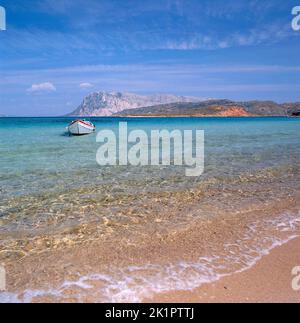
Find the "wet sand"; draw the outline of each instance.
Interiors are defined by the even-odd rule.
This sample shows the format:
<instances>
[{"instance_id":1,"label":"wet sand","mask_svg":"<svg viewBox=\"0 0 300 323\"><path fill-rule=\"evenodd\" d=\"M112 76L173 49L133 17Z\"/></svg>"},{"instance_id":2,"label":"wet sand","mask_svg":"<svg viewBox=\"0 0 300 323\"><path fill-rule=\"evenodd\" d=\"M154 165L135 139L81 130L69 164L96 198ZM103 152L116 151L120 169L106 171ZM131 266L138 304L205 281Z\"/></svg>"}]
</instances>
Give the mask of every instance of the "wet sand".
<instances>
[{"instance_id":1,"label":"wet sand","mask_svg":"<svg viewBox=\"0 0 300 323\"><path fill-rule=\"evenodd\" d=\"M159 233L156 229L142 240L138 237L130 240L118 237L99 240L92 243L75 245L64 250L59 249L35 254L10 263L7 267L9 273L8 280L10 291L15 293L26 302L101 302L105 301L120 302L202 302L235 301L263 301L290 300L297 301L286 292L290 285L286 283L292 279L290 273L293 267L300 263L299 239L277 249L273 248L274 243L280 245L294 234L300 235L300 231L288 223L293 223L295 216L281 218L279 207L287 205L294 206L298 210L297 199L292 198L278 203L269 210L271 218L264 209L264 221L253 225L262 215L257 209L246 214L241 214L238 218L229 214L206 221L196 221L184 228L177 228L165 234ZM261 254L271 251L272 258L261 258ZM272 255L282 248L287 248L288 252L284 249L278 257ZM242 274L230 274L245 270ZM271 276L272 281L267 282L266 278ZM259 267L267 260L266 266ZM216 283L206 284L209 280ZM163 289L170 291L162 294ZM299 222L299 217L295 219Z\"/></svg>"},{"instance_id":2,"label":"wet sand","mask_svg":"<svg viewBox=\"0 0 300 323\"><path fill-rule=\"evenodd\" d=\"M299 237L283 245L272 250L269 255L265 256L253 267L243 272L233 274L223 278L216 282L204 285L191 291L180 291L161 294L147 301L152 302L166 302L219 303L247 302L252 303L269 302L267 303L287 302L300 303L300 291L293 290L292 285L292 279L296 276L292 276L292 269L296 266L300 266L300 239Z\"/></svg>"},{"instance_id":3,"label":"wet sand","mask_svg":"<svg viewBox=\"0 0 300 323\"><path fill-rule=\"evenodd\" d=\"M296 172L284 174L280 177L274 177L272 173L267 172L240 178L221 185L217 182L209 185L209 189L200 188L175 193L147 195L144 200L140 197L141 209L145 216L138 212L136 216L123 208L129 218L119 216L103 223L88 223L72 228L66 228L61 233L31 237L25 234L17 240L8 239L2 241L4 248L0 254L5 257L5 265L7 272L8 294L2 295L3 301L44 302L130 302L159 301L197 302L223 300L217 298L215 290L219 283L207 283L221 281L220 289L230 301L243 300L244 295L239 293L228 295L228 288L234 290L234 285L222 286L223 279L234 273L256 267L261 258L270 251L296 236L300 236L300 199L299 178ZM271 267L282 268L271 260ZM158 198L160 208L156 210L151 207L157 205ZM269 298L274 294L267 292Z\"/></svg>"}]
</instances>

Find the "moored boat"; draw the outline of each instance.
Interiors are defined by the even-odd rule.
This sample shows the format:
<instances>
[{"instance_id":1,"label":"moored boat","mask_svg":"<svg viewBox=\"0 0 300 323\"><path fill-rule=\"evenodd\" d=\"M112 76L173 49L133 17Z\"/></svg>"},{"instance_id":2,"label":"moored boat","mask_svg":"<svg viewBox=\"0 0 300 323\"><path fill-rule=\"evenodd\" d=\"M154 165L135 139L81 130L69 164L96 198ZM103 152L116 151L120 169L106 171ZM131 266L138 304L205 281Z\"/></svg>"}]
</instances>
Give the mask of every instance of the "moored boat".
<instances>
[{"instance_id":1,"label":"moored boat","mask_svg":"<svg viewBox=\"0 0 300 323\"><path fill-rule=\"evenodd\" d=\"M95 125L88 121L84 120L76 120L72 122L71 122L67 128L70 134L79 136L80 135L86 135L91 133L95 131Z\"/></svg>"}]
</instances>

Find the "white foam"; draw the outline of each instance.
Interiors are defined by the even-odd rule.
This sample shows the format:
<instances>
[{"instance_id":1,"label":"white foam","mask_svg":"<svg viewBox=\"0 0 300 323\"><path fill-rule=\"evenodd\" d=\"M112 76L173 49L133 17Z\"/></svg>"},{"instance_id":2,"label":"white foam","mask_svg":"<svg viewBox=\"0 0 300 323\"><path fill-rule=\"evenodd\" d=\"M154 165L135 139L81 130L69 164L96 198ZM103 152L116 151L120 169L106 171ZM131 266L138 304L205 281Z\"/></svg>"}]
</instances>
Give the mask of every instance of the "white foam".
<instances>
[{"instance_id":1,"label":"white foam","mask_svg":"<svg viewBox=\"0 0 300 323\"><path fill-rule=\"evenodd\" d=\"M111 270L111 274L93 274L81 277L78 281L67 281L58 288L46 290L28 290L20 296L10 293L0 293L0 302L32 302L36 297L47 296L52 296L61 301L68 301L68 296L64 292L73 287L79 287L80 291L76 294L72 293L72 297L76 297L79 302L84 301L84 297L88 295L100 302L140 302L145 298L162 292L178 290L191 290L205 283L216 281L235 272L242 272L250 268L273 249L284 244L298 236L297 231L300 226L300 211L295 214L287 213L273 219L254 222L238 240L224 245L224 252L223 256L214 254L199 258L197 262L181 262L164 266L152 264L141 266L130 266L126 268ZM275 233L270 236L269 232Z\"/></svg>"}]
</instances>

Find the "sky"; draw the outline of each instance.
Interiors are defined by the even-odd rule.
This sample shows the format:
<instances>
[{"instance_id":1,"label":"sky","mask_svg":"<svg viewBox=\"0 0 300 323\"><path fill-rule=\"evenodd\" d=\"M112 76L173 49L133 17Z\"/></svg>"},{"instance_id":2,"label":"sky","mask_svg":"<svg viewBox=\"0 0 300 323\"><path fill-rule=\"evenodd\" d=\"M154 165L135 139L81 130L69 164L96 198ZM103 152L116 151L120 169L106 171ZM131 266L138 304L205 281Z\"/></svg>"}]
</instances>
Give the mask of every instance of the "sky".
<instances>
[{"instance_id":1,"label":"sky","mask_svg":"<svg viewBox=\"0 0 300 323\"><path fill-rule=\"evenodd\" d=\"M291 26L293 6L300 6L300 0L133 0L0 0L0 5L6 9L7 31L0 31L0 115L21 116L50 116L63 115L74 110L88 94L97 91L118 91L142 94L163 93L197 96L205 98L223 98L235 100L273 100L279 102L300 101L300 31L294 31Z\"/></svg>"}]
</instances>

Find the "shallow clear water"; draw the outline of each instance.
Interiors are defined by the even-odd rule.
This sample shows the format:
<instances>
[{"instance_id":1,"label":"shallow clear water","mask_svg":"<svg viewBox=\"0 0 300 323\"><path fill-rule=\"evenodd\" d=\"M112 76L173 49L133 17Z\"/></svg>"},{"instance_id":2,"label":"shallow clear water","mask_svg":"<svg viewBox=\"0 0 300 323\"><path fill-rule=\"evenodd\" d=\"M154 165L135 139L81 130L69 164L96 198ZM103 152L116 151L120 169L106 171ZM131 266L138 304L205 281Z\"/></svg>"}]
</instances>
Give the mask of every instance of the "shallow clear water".
<instances>
[{"instance_id":1,"label":"shallow clear water","mask_svg":"<svg viewBox=\"0 0 300 323\"><path fill-rule=\"evenodd\" d=\"M300 119L282 118L165 118L137 119L91 118L98 130L111 129L117 132L119 121L127 121L129 130L140 129L149 132L158 129L205 130L205 172L200 178L190 178L185 176L185 167L100 167L96 162L96 152L100 145L96 140L96 134L80 137L69 137L65 129L71 119L67 118L1 118L0 123L0 188L1 192L0 209L0 217L7 220L0 230L8 230L16 225L15 219L19 219L18 227L31 225L42 217L44 222L52 214L71 212L79 205L88 204L99 197L99 189L102 196L108 192L115 198L122 193L133 194L161 191L183 190L210 178L230 178L245 172L255 172L260 169L269 168L300 167Z\"/></svg>"},{"instance_id":2,"label":"shallow clear water","mask_svg":"<svg viewBox=\"0 0 300 323\"><path fill-rule=\"evenodd\" d=\"M100 167L96 162L96 152L100 145L96 140L96 133L82 137L69 137L65 129L71 118L1 118L0 126L0 261L9 265L10 272L8 293L0 293L0 301L33 301L35 297L49 297L55 301L69 301L69 292L79 301L139 301L161 291L195 288L200 284L251 266L270 250L297 235L299 230L299 204L295 198L299 192L300 140L300 118L169 118L133 119L91 118L98 130L111 129L117 133L119 121L127 121L129 130L142 129L149 134L151 130L205 130L205 172L199 177L186 177L184 166ZM214 219L213 228L198 232L191 239L195 220ZM71 260L76 276L63 268ZM164 246L160 242L170 236L174 237ZM186 235L188 246L180 237L183 231ZM215 237L213 233L217 227L222 234ZM61 252L60 257L53 262L56 252ZM137 256L126 257L128 250ZM225 214L228 221L233 218L226 227ZM142 251L133 246L143 246ZM34 271L36 275L25 275ZM86 250L93 253L91 258Z\"/></svg>"},{"instance_id":3,"label":"shallow clear water","mask_svg":"<svg viewBox=\"0 0 300 323\"><path fill-rule=\"evenodd\" d=\"M288 118L225 118L177 118L133 119L94 118L90 119L96 124L97 130L112 129L117 132L119 121L127 121L130 129L142 129L148 132L153 129L178 129L182 130L197 129L205 129L205 161L206 167L204 176L213 176L217 173L223 174L228 171L234 173L248 168L253 169L266 166L291 165L299 165L300 145L300 120ZM49 185L54 180L64 181L60 176L77 175L74 180L78 181L81 175L85 176L92 172L94 177L104 172L96 163L96 152L99 145L94 134L82 137L70 137L65 133L65 128L71 119L63 118L1 118L0 123L0 149L1 155L0 164L1 186L8 193L13 194L31 192L35 186L51 189ZM64 182L67 187L71 182Z\"/></svg>"}]
</instances>

